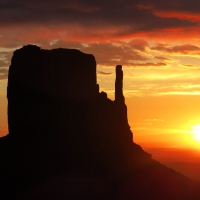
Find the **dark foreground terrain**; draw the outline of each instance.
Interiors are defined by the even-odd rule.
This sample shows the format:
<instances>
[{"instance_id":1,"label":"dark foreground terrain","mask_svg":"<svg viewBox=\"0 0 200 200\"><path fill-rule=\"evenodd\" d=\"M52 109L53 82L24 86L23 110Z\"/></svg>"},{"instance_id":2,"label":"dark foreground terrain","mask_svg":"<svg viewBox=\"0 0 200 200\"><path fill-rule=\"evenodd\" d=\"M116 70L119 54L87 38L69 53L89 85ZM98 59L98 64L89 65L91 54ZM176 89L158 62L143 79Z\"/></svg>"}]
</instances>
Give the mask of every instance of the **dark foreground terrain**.
<instances>
[{"instance_id":1,"label":"dark foreground terrain","mask_svg":"<svg viewBox=\"0 0 200 200\"><path fill-rule=\"evenodd\" d=\"M14 52L9 71L7 96L8 100L8 118L9 134L0 139L0 199L15 199L42 200L46 199L69 200L89 199L94 200L185 200L200 200L200 183L193 181L152 159L150 154L146 153L141 147L133 142L132 135L127 119L127 111L123 94L123 71L120 65L116 66L115 100L111 101L105 92L99 92L99 87L96 81L96 62L93 55L85 54L77 50L61 49L43 50L36 46L28 45Z\"/></svg>"}]
</instances>

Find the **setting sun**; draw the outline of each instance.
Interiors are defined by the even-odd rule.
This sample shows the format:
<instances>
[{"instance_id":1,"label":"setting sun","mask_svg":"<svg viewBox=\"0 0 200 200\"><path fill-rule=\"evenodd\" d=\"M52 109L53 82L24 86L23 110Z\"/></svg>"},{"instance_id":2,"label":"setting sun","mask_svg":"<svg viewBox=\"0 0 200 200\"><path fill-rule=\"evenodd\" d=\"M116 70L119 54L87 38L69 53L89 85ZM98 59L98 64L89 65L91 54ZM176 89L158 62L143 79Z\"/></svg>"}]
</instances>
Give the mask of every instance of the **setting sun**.
<instances>
[{"instance_id":1,"label":"setting sun","mask_svg":"<svg viewBox=\"0 0 200 200\"><path fill-rule=\"evenodd\" d=\"M194 135L194 138L198 140L199 142L200 140L200 124L199 124L195 126L192 126L193 131L192 131Z\"/></svg>"}]
</instances>

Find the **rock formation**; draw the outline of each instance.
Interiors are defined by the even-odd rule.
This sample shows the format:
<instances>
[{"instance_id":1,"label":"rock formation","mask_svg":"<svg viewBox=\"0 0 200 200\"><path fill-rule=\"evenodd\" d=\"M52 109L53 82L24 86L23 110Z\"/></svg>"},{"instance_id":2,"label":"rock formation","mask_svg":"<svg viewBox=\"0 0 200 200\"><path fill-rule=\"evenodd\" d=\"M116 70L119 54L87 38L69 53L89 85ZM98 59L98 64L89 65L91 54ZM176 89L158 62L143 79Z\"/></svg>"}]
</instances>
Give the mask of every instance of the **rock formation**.
<instances>
[{"instance_id":1,"label":"rock formation","mask_svg":"<svg viewBox=\"0 0 200 200\"><path fill-rule=\"evenodd\" d=\"M122 67L121 65L117 65L116 68L116 74L115 89L115 101L118 102L124 102L123 89L123 74Z\"/></svg>"},{"instance_id":2,"label":"rock formation","mask_svg":"<svg viewBox=\"0 0 200 200\"><path fill-rule=\"evenodd\" d=\"M8 117L9 133L13 135L15 132L24 134L27 132L30 136L30 132L37 132L35 124L38 124L40 131L46 131L46 127L44 127L45 121L49 124L49 131L54 132L60 128L54 126L55 122L59 120L61 109L63 102L67 100L76 101L92 99L98 94L98 86L96 82L96 62L93 55L85 54L77 50L61 49L47 50L43 50L36 46L29 45L19 50L15 51L11 63L9 71L7 96L8 98Z\"/></svg>"},{"instance_id":3,"label":"rock formation","mask_svg":"<svg viewBox=\"0 0 200 200\"><path fill-rule=\"evenodd\" d=\"M7 96L8 100L8 115L9 135L0 139L0 193L2 199L27 199L31 200L46 199L80 199L129 200L133 199L140 200L148 199L157 200L177 200L200 199L200 186L197 182L190 180L183 176L153 160L149 154L143 151L141 147L133 142L132 135L127 118L127 108L124 101L123 90L123 74L121 65L116 66L115 101L108 100L106 92L99 92L99 87L96 81L96 62L92 55L85 54L77 50L63 49L44 50L32 45L28 45L14 52L9 71Z\"/></svg>"}]
</instances>

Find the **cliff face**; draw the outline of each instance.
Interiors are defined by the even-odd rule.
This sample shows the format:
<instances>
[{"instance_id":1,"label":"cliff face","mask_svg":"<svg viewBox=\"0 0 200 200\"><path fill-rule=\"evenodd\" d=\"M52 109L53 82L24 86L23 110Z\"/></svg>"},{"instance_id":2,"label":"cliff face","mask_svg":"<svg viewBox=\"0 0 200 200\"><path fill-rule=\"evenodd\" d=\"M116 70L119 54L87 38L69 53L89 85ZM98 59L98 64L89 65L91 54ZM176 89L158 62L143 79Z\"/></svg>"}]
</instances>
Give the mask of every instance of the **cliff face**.
<instances>
[{"instance_id":1,"label":"cliff face","mask_svg":"<svg viewBox=\"0 0 200 200\"><path fill-rule=\"evenodd\" d=\"M7 93L8 101L8 115L9 135L0 139L0 154L1 158L0 169L0 192L5 195L5 199L16 198L21 199L124 199L164 199L169 200L200 199L198 191L199 185L153 160L149 154L143 151L141 147L133 142L132 135L127 118L127 110L123 94L123 73L121 64L116 67L115 100L111 101L104 92L99 93L99 87L96 81L96 63L94 57L76 50L63 49L43 50L36 46L28 45L14 52L9 72ZM171 183L175 185L175 189L169 190ZM63 195L58 198L58 193ZM181 196L180 191L184 191Z\"/></svg>"}]
</instances>

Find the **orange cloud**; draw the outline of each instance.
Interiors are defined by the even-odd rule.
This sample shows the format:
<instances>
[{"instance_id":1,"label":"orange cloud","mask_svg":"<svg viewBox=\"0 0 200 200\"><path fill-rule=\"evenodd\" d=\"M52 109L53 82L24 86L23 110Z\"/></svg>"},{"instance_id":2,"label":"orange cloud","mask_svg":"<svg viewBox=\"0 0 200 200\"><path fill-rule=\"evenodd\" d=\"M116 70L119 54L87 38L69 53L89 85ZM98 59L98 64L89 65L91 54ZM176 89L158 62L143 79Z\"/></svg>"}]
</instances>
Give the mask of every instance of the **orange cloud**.
<instances>
[{"instance_id":1,"label":"orange cloud","mask_svg":"<svg viewBox=\"0 0 200 200\"><path fill-rule=\"evenodd\" d=\"M160 56L156 56L153 58L160 60L169 60L171 59L164 57Z\"/></svg>"},{"instance_id":2,"label":"orange cloud","mask_svg":"<svg viewBox=\"0 0 200 200\"><path fill-rule=\"evenodd\" d=\"M146 40L142 39L132 39L129 43L128 41L128 45L132 46L134 49L141 51L145 51L146 47L148 46L148 42Z\"/></svg>"},{"instance_id":3,"label":"orange cloud","mask_svg":"<svg viewBox=\"0 0 200 200\"><path fill-rule=\"evenodd\" d=\"M146 32L142 31L137 33L137 34L132 35L133 36L135 36L143 38L147 40L163 42L172 42L170 43L177 42L184 42L188 41L192 42L196 42L199 37L200 31L200 27L193 26L191 27L186 27L188 28L183 27L179 28L165 28L157 30L154 30ZM131 35L130 36L128 37L131 37Z\"/></svg>"},{"instance_id":4,"label":"orange cloud","mask_svg":"<svg viewBox=\"0 0 200 200\"><path fill-rule=\"evenodd\" d=\"M5 29L4 27L0 27L0 47L18 47L28 43L40 44L40 43L45 45L50 42L56 40L62 40L66 42L113 42L120 37L117 36L119 31L125 29L122 27L106 27L92 28L88 33L88 28L77 25L70 24L66 25L57 25L51 24L53 25L48 25L44 26L40 25L28 25L20 26L14 25L10 26Z\"/></svg>"},{"instance_id":5,"label":"orange cloud","mask_svg":"<svg viewBox=\"0 0 200 200\"><path fill-rule=\"evenodd\" d=\"M155 50L163 52L172 53L184 54L188 54L195 55L193 54L199 55L200 53L200 47L196 45L188 44L178 45L174 46L170 46L166 44L160 43L157 44L157 45L150 48L151 50Z\"/></svg>"},{"instance_id":6,"label":"orange cloud","mask_svg":"<svg viewBox=\"0 0 200 200\"><path fill-rule=\"evenodd\" d=\"M190 3L189 1L181 2L174 0L176 1L170 2L160 2L154 1L148 2L144 2L136 4L136 7L141 10L147 11L153 14L158 17L162 18L166 18L170 19L171 18L183 20L187 20L193 22L198 22L200 21L200 17L199 10L197 7L199 7L198 2L195 2L195 4Z\"/></svg>"},{"instance_id":7,"label":"orange cloud","mask_svg":"<svg viewBox=\"0 0 200 200\"><path fill-rule=\"evenodd\" d=\"M192 13L184 11L180 12L181 11L159 11L155 10L157 11L153 11L154 14L159 17L164 18L176 18L182 20L188 20L194 22L199 22L200 20L200 14L198 13Z\"/></svg>"},{"instance_id":8,"label":"orange cloud","mask_svg":"<svg viewBox=\"0 0 200 200\"><path fill-rule=\"evenodd\" d=\"M146 63L130 63L130 66L137 67L141 68L140 67L150 68L154 68L157 67L155 68L159 67L157 68L167 67L166 63L162 62L158 62L154 63L152 62L148 62Z\"/></svg>"}]
</instances>

